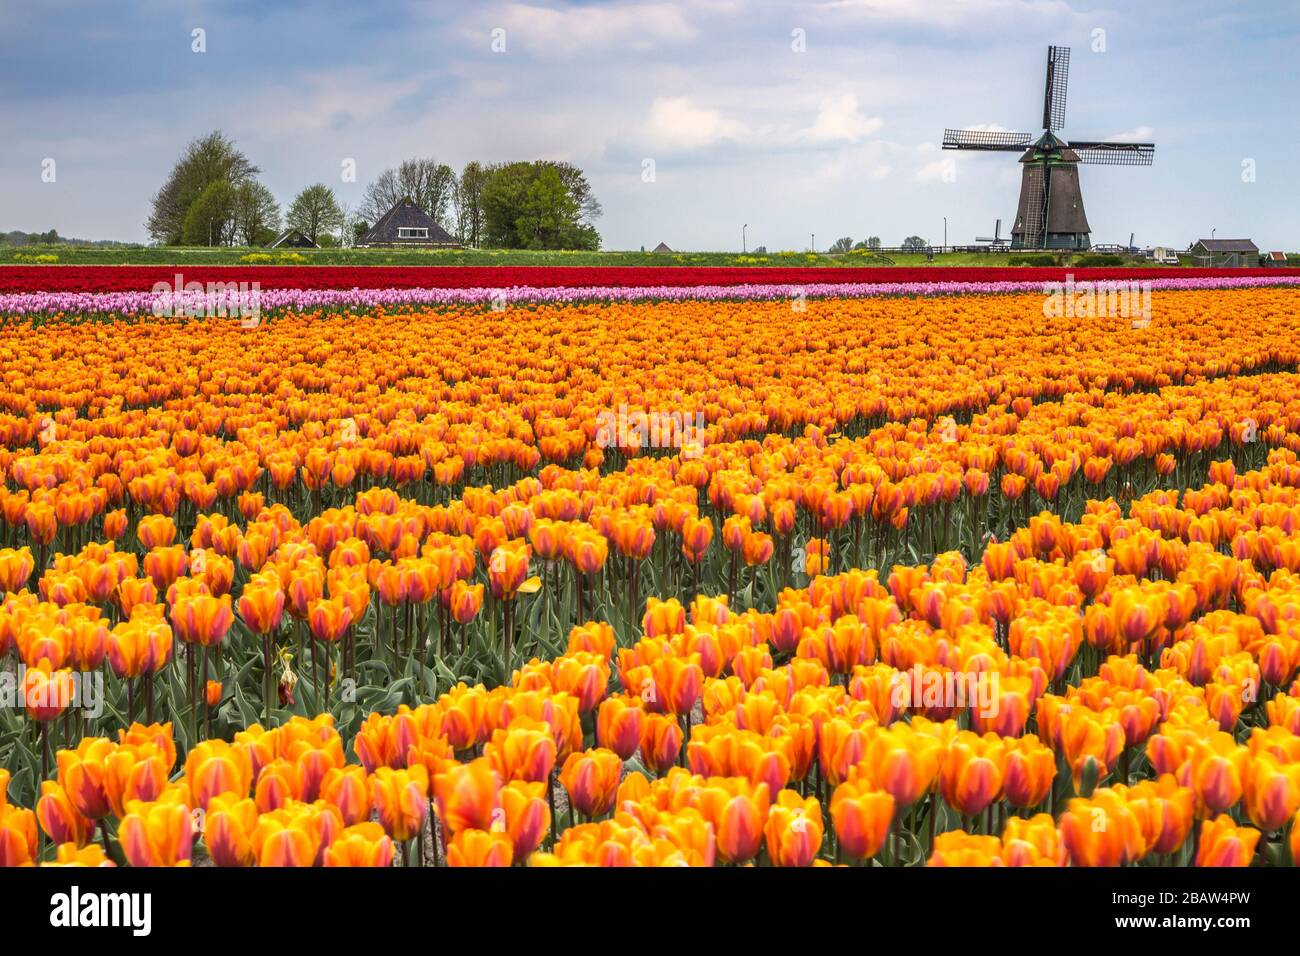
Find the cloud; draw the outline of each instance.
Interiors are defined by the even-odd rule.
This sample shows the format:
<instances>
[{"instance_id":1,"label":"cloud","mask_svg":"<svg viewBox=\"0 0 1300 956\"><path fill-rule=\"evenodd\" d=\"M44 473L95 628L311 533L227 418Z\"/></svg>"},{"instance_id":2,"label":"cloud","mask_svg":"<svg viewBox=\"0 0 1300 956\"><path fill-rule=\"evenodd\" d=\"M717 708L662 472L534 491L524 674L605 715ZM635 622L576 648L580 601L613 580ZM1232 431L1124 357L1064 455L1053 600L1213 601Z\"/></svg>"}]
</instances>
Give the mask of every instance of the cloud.
<instances>
[{"instance_id":1,"label":"cloud","mask_svg":"<svg viewBox=\"0 0 1300 956\"><path fill-rule=\"evenodd\" d=\"M999 25L1036 26L1051 20L1078 19L1081 15L1064 0L961 0L955 3L940 3L927 0L830 0L819 6L825 11L839 15L855 15L862 18L896 24L909 24L948 30L993 29Z\"/></svg>"},{"instance_id":2,"label":"cloud","mask_svg":"<svg viewBox=\"0 0 1300 956\"><path fill-rule=\"evenodd\" d=\"M696 150L713 146L725 141L744 143L752 134L746 125L736 120L725 117L720 111L697 106L687 97L657 98L653 103L645 127L645 133L649 143L656 148L672 152Z\"/></svg>"},{"instance_id":3,"label":"cloud","mask_svg":"<svg viewBox=\"0 0 1300 956\"><path fill-rule=\"evenodd\" d=\"M856 95L844 94L823 101L812 126L806 131L805 138L811 143L857 143L881 129L883 122L879 117L868 117L860 112Z\"/></svg>"},{"instance_id":4,"label":"cloud","mask_svg":"<svg viewBox=\"0 0 1300 956\"><path fill-rule=\"evenodd\" d=\"M1135 128L1135 129L1113 134L1106 138L1110 141L1117 142L1152 142L1154 135L1153 129L1149 126L1141 125Z\"/></svg>"},{"instance_id":5,"label":"cloud","mask_svg":"<svg viewBox=\"0 0 1300 956\"><path fill-rule=\"evenodd\" d=\"M824 98L810 121L803 124L791 120L762 122L744 119L697 103L688 96L658 97L652 103L646 120L635 136L623 133L618 137L623 147L630 147L633 140L646 152L664 155L701 154L715 149L778 151L797 151L803 149L827 149L863 143L883 126L882 119L862 113L855 94L847 93Z\"/></svg>"},{"instance_id":6,"label":"cloud","mask_svg":"<svg viewBox=\"0 0 1300 956\"><path fill-rule=\"evenodd\" d=\"M699 32L688 20L682 7L676 4L651 2L606 6L579 6L557 9L522 3L510 3L487 13L488 18L498 17L506 32L507 52L514 43L538 58L567 59L578 55L629 49L647 51L668 45L682 44L694 39Z\"/></svg>"}]
</instances>

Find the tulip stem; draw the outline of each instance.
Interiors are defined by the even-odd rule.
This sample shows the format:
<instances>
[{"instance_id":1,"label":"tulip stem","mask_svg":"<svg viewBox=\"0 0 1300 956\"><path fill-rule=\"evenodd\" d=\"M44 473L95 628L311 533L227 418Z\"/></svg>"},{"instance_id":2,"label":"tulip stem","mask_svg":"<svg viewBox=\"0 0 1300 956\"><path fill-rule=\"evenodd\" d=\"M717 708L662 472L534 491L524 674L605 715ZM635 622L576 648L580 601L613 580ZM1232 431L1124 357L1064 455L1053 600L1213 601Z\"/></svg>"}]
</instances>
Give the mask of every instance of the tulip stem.
<instances>
[{"instance_id":1,"label":"tulip stem","mask_svg":"<svg viewBox=\"0 0 1300 956\"><path fill-rule=\"evenodd\" d=\"M208 700L207 686L208 682L210 653L208 647L204 646L202 650L202 658L203 662L201 691L203 702L203 728L205 737L210 735L210 727L211 715Z\"/></svg>"},{"instance_id":2,"label":"tulip stem","mask_svg":"<svg viewBox=\"0 0 1300 956\"><path fill-rule=\"evenodd\" d=\"M313 695L316 700L316 708L319 713L321 709L320 684L319 676L318 643L314 633L309 636L310 643L312 666L312 674L313 678L312 683Z\"/></svg>"},{"instance_id":3,"label":"tulip stem","mask_svg":"<svg viewBox=\"0 0 1300 956\"><path fill-rule=\"evenodd\" d=\"M439 849L439 823L436 813L434 800L429 800L429 822L433 863L434 867L437 868L441 866L441 861Z\"/></svg>"},{"instance_id":4,"label":"tulip stem","mask_svg":"<svg viewBox=\"0 0 1300 956\"><path fill-rule=\"evenodd\" d=\"M555 784L555 774L551 773L548 777L547 784L547 794L550 812L550 847L552 850L557 840L556 825Z\"/></svg>"},{"instance_id":5,"label":"tulip stem","mask_svg":"<svg viewBox=\"0 0 1300 956\"><path fill-rule=\"evenodd\" d=\"M269 630L263 637L264 673L263 677L264 703L264 718L266 722L266 729L270 730L271 724L272 665L273 642Z\"/></svg>"},{"instance_id":6,"label":"tulip stem","mask_svg":"<svg viewBox=\"0 0 1300 956\"><path fill-rule=\"evenodd\" d=\"M198 697L195 690L195 686L197 679L197 662L195 656L195 643L189 643L186 648L188 689L190 696L190 745L193 746L198 740Z\"/></svg>"},{"instance_id":7,"label":"tulip stem","mask_svg":"<svg viewBox=\"0 0 1300 956\"><path fill-rule=\"evenodd\" d=\"M41 780L43 781L47 779L49 775L50 755L49 740L49 721L40 721L40 728L41 758L42 761L41 774Z\"/></svg>"}]
</instances>

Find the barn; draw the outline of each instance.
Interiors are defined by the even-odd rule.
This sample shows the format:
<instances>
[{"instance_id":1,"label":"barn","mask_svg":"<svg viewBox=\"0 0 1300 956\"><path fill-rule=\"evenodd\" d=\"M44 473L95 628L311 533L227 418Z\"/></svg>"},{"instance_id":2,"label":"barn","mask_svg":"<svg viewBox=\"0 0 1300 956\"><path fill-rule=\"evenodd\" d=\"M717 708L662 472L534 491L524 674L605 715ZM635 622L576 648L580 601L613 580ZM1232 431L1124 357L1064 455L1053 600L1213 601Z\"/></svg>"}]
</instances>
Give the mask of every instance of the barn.
<instances>
[{"instance_id":1,"label":"barn","mask_svg":"<svg viewBox=\"0 0 1300 956\"><path fill-rule=\"evenodd\" d=\"M1190 253L1196 264L1208 267L1252 267L1259 265L1259 249L1251 239L1199 239L1192 247Z\"/></svg>"}]
</instances>

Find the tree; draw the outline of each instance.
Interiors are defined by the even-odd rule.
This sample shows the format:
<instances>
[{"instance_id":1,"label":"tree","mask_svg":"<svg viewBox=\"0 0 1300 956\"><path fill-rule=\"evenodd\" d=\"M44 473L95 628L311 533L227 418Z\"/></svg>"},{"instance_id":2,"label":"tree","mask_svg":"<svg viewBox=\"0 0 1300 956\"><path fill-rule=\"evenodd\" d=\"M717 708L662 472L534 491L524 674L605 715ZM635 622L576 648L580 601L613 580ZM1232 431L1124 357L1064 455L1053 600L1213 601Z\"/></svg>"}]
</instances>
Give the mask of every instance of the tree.
<instances>
[{"instance_id":1,"label":"tree","mask_svg":"<svg viewBox=\"0 0 1300 956\"><path fill-rule=\"evenodd\" d=\"M343 223L342 213L332 189L322 183L318 183L305 188L295 197L286 214L285 219L287 228L296 229L316 243L323 232L331 232L341 227Z\"/></svg>"},{"instance_id":2,"label":"tree","mask_svg":"<svg viewBox=\"0 0 1300 956\"><path fill-rule=\"evenodd\" d=\"M849 251L853 248L853 240L849 237L843 237L834 241L831 245L828 251L832 253L845 253Z\"/></svg>"},{"instance_id":3,"label":"tree","mask_svg":"<svg viewBox=\"0 0 1300 956\"><path fill-rule=\"evenodd\" d=\"M528 188L524 204L514 225L520 245L526 248L535 249L561 248L567 245L562 239L562 233L568 225L576 221L580 207L563 182L558 171L552 167L546 167L532 181Z\"/></svg>"},{"instance_id":4,"label":"tree","mask_svg":"<svg viewBox=\"0 0 1300 956\"><path fill-rule=\"evenodd\" d=\"M182 242L185 220L192 206L213 183L222 182L230 186L236 186L253 178L260 171L220 130L189 142L164 184L152 198L150 215L146 223L147 230L155 242L174 245Z\"/></svg>"},{"instance_id":5,"label":"tree","mask_svg":"<svg viewBox=\"0 0 1300 956\"><path fill-rule=\"evenodd\" d=\"M370 227L359 216L356 210L347 203L340 202L339 206L341 223L339 228L338 245L345 248L352 248L357 240ZM359 232L357 226L361 227Z\"/></svg>"},{"instance_id":6,"label":"tree","mask_svg":"<svg viewBox=\"0 0 1300 956\"><path fill-rule=\"evenodd\" d=\"M228 244L235 235L235 217L236 199L235 188L227 181L219 179L210 183L196 199L190 204L182 221L181 233L177 241L185 245L202 245L211 246Z\"/></svg>"},{"instance_id":7,"label":"tree","mask_svg":"<svg viewBox=\"0 0 1300 956\"><path fill-rule=\"evenodd\" d=\"M439 163L433 158L404 160L398 167L386 169L367 186L359 212L364 219L375 223L401 200L408 197L438 224L446 228L457 181L455 173L449 165Z\"/></svg>"},{"instance_id":8,"label":"tree","mask_svg":"<svg viewBox=\"0 0 1300 956\"><path fill-rule=\"evenodd\" d=\"M588 214L598 214L600 210L581 171L567 164L537 161L533 162L514 162L490 167L482 190L483 236L486 245L503 248L570 249L598 249L600 241L599 234L587 220Z\"/></svg>"},{"instance_id":9,"label":"tree","mask_svg":"<svg viewBox=\"0 0 1300 956\"><path fill-rule=\"evenodd\" d=\"M482 243L484 236L484 216L482 196L484 186L488 177L488 173L476 160L466 164L457 182L454 197L457 231L457 237L462 246L477 247Z\"/></svg>"},{"instance_id":10,"label":"tree","mask_svg":"<svg viewBox=\"0 0 1300 956\"><path fill-rule=\"evenodd\" d=\"M238 239L245 246L264 245L275 238L280 222L280 210L278 204L269 189L259 182L254 180L242 183L235 187L233 196L235 231Z\"/></svg>"},{"instance_id":11,"label":"tree","mask_svg":"<svg viewBox=\"0 0 1300 956\"><path fill-rule=\"evenodd\" d=\"M905 251L921 251L928 247L928 241L918 236L909 236L903 242L901 248Z\"/></svg>"}]
</instances>

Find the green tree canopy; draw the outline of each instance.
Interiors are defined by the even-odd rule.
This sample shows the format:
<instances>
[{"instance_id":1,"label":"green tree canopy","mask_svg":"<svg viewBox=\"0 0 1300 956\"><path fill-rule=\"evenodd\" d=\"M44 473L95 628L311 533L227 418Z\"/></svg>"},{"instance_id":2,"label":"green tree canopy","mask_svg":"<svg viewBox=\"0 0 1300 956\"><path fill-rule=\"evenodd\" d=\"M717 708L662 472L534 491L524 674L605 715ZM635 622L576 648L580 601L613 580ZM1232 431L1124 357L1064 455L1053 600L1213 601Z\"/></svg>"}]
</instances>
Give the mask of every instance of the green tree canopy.
<instances>
[{"instance_id":1,"label":"green tree canopy","mask_svg":"<svg viewBox=\"0 0 1300 956\"><path fill-rule=\"evenodd\" d=\"M253 179L260 170L222 132L215 131L189 143L161 188L152 198L150 215L146 223L147 230L155 242L174 245L184 241L185 223L192 207L211 185L220 182L233 187ZM205 219L202 244L207 244L208 233Z\"/></svg>"},{"instance_id":2,"label":"green tree canopy","mask_svg":"<svg viewBox=\"0 0 1300 956\"><path fill-rule=\"evenodd\" d=\"M343 225L343 216L332 189L322 183L317 183L303 189L293 200L285 216L285 223L288 228L297 229L316 243L323 232L332 232Z\"/></svg>"},{"instance_id":3,"label":"green tree canopy","mask_svg":"<svg viewBox=\"0 0 1300 956\"><path fill-rule=\"evenodd\" d=\"M186 245L204 245L209 246L226 244L233 239L236 220L236 189L227 181L219 179L211 182L189 206L182 221L181 233L177 241Z\"/></svg>"},{"instance_id":4,"label":"green tree canopy","mask_svg":"<svg viewBox=\"0 0 1300 956\"><path fill-rule=\"evenodd\" d=\"M501 248L558 249L595 249L599 247L600 235L587 220L601 211L581 171L567 164L544 161L514 162L490 167L481 195L484 239L488 245Z\"/></svg>"},{"instance_id":5,"label":"green tree canopy","mask_svg":"<svg viewBox=\"0 0 1300 956\"><path fill-rule=\"evenodd\" d=\"M473 248L481 245L485 236L483 198L483 190L489 174L477 160L466 163L457 182L454 194L457 232L457 238L462 245Z\"/></svg>"},{"instance_id":6,"label":"green tree canopy","mask_svg":"<svg viewBox=\"0 0 1300 956\"><path fill-rule=\"evenodd\" d=\"M268 188L256 181L249 181L236 186L234 192L234 214L237 239L247 246L264 245L273 240L278 233L280 221L280 210L278 204Z\"/></svg>"}]
</instances>

